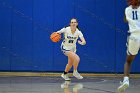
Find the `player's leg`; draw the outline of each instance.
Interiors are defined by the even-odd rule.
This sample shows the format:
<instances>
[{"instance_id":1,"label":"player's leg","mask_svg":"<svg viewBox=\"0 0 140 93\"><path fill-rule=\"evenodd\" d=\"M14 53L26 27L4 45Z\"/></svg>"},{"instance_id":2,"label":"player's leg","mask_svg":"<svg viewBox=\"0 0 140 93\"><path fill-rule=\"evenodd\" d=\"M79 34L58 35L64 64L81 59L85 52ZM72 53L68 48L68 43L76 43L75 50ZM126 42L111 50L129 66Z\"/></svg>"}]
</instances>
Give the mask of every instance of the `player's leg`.
<instances>
[{"instance_id":1,"label":"player's leg","mask_svg":"<svg viewBox=\"0 0 140 93\"><path fill-rule=\"evenodd\" d=\"M126 62L124 66L124 75L125 77L129 77L130 73L131 65L135 57L135 55L127 55Z\"/></svg>"},{"instance_id":2,"label":"player's leg","mask_svg":"<svg viewBox=\"0 0 140 93\"><path fill-rule=\"evenodd\" d=\"M68 64L66 66L65 71L67 74L73 65L73 59L69 57L68 58Z\"/></svg>"},{"instance_id":3,"label":"player's leg","mask_svg":"<svg viewBox=\"0 0 140 93\"><path fill-rule=\"evenodd\" d=\"M73 75L78 79L83 79L83 77L79 74L77 70L79 63L80 59L78 55L74 52L73 51L69 51L65 53L68 57L69 61L65 69L64 74L65 75L67 75L67 74L71 68L73 64L74 72L73 70ZM68 76L66 76L66 77L67 77ZM65 78L65 80L66 80L66 79Z\"/></svg>"},{"instance_id":4,"label":"player's leg","mask_svg":"<svg viewBox=\"0 0 140 93\"><path fill-rule=\"evenodd\" d=\"M137 40L133 39L129 39L127 51L127 55L126 60L124 67L124 79L121 85L121 86L118 87L118 91L121 92L125 91L125 89L129 87L129 76L131 68L131 65L133 61L139 50L139 42L138 44Z\"/></svg>"},{"instance_id":5,"label":"player's leg","mask_svg":"<svg viewBox=\"0 0 140 93\"><path fill-rule=\"evenodd\" d=\"M60 76L62 77L66 80L70 80L69 76L68 78L68 73L71 68L73 65L74 59L73 52L71 51L65 51L65 54L68 58L68 62L65 68L65 70L63 74Z\"/></svg>"},{"instance_id":6,"label":"player's leg","mask_svg":"<svg viewBox=\"0 0 140 93\"><path fill-rule=\"evenodd\" d=\"M74 71L73 72L73 76L74 76L78 79L83 79L83 77L79 74L77 68L78 70L78 67L80 60L79 56L75 53L73 52L74 59L73 64Z\"/></svg>"},{"instance_id":7,"label":"player's leg","mask_svg":"<svg viewBox=\"0 0 140 93\"><path fill-rule=\"evenodd\" d=\"M75 72L77 70L80 60L79 56L78 55L74 53L74 60L73 65Z\"/></svg>"},{"instance_id":8,"label":"player's leg","mask_svg":"<svg viewBox=\"0 0 140 93\"><path fill-rule=\"evenodd\" d=\"M119 86L118 91L121 92L125 91L125 89L129 87L129 77L130 73L131 65L135 57L134 55L127 55L126 62L124 66L124 78L122 84Z\"/></svg>"}]
</instances>

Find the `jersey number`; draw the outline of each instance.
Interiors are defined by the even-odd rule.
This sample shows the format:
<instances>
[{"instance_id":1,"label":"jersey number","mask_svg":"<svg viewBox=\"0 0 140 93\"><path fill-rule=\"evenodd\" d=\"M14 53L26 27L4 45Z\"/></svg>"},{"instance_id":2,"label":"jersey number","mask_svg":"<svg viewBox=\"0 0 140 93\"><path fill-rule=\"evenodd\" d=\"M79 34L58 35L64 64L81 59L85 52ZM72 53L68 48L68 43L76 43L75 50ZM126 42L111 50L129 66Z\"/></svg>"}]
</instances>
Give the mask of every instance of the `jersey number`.
<instances>
[{"instance_id":1,"label":"jersey number","mask_svg":"<svg viewBox=\"0 0 140 93\"><path fill-rule=\"evenodd\" d=\"M69 40L69 43L73 43L74 40Z\"/></svg>"},{"instance_id":2,"label":"jersey number","mask_svg":"<svg viewBox=\"0 0 140 93\"><path fill-rule=\"evenodd\" d=\"M133 15L132 19L134 20L138 20L138 16L137 11L132 11L132 15Z\"/></svg>"}]
</instances>

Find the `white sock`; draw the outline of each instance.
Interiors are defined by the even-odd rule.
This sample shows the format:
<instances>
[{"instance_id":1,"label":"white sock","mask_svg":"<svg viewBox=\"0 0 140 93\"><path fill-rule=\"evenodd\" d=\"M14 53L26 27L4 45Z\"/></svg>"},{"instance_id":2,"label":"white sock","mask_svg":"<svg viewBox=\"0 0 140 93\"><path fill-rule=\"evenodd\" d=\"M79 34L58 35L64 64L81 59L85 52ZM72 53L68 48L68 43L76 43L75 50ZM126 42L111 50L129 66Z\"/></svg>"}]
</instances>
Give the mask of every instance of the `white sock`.
<instances>
[{"instance_id":1,"label":"white sock","mask_svg":"<svg viewBox=\"0 0 140 93\"><path fill-rule=\"evenodd\" d=\"M128 81L129 79L129 77L125 76L124 79L124 81Z\"/></svg>"}]
</instances>

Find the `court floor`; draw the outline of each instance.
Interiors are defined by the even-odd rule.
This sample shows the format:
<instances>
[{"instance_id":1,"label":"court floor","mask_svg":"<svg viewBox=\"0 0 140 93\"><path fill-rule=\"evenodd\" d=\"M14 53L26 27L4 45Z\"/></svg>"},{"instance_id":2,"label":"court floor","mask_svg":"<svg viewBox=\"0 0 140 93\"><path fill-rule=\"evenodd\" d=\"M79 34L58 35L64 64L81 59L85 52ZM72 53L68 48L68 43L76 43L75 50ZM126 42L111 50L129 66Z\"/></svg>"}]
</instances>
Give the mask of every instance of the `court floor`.
<instances>
[{"instance_id":1,"label":"court floor","mask_svg":"<svg viewBox=\"0 0 140 93\"><path fill-rule=\"evenodd\" d=\"M84 79L82 80L78 80L72 77L72 78L71 82L65 81L60 77L56 76L46 76L42 77L0 77L0 93L117 93L116 90L116 89L119 85L121 78L112 78L94 77L84 77ZM135 78L131 78L130 80L130 84L131 84L129 88L124 92L126 93L140 93L140 80Z\"/></svg>"}]
</instances>

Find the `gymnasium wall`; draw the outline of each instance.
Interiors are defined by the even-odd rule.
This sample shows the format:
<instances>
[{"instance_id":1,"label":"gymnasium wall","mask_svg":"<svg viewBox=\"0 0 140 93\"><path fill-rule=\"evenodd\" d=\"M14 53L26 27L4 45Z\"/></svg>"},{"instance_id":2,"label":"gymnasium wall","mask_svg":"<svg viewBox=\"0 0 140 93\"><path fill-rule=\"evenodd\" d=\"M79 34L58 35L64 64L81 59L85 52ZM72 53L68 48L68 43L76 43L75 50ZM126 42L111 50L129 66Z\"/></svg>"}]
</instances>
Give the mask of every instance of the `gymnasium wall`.
<instances>
[{"instance_id":1,"label":"gymnasium wall","mask_svg":"<svg viewBox=\"0 0 140 93\"><path fill-rule=\"evenodd\" d=\"M81 59L80 64L78 68L80 72L107 73L119 73L123 72L123 66L125 61L126 51L126 45L125 45L127 37L127 32L128 28L127 24L123 22L124 12L126 5L125 0L0 0L0 71L37 71L56 72L63 71L67 62L67 57L62 54L60 47L61 42L57 43L53 43L49 40L51 32L59 30L68 25L71 18L78 18L79 26L85 37L87 44L84 46L77 45L77 53ZM132 73L139 73L140 71L139 66L140 68L140 55L138 55L133 64L132 69Z\"/></svg>"}]
</instances>

